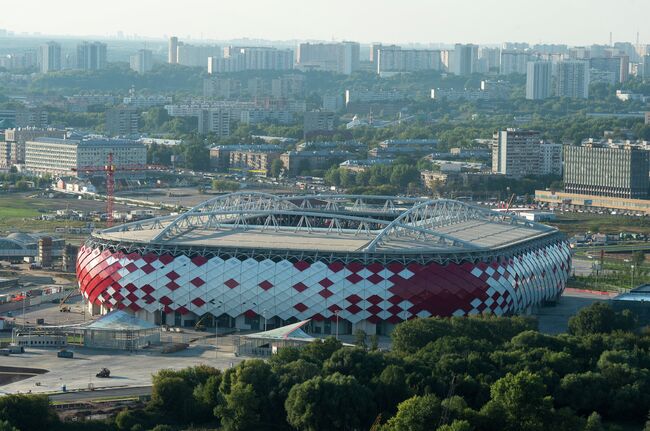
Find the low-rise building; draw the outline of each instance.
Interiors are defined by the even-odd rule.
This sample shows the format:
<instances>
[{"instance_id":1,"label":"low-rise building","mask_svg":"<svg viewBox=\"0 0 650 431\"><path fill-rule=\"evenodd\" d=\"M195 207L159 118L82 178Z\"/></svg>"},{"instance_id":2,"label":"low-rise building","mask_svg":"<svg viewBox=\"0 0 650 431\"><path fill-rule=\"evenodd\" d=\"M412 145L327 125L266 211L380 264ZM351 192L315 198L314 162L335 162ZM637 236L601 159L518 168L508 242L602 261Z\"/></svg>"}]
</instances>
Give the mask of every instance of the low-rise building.
<instances>
[{"instance_id":1,"label":"low-rise building","mask_svg":"<svg viewBox=\"0 0 650 431\"><path fill-rule=\"evenodd\" d=\"M270 169L272 162L280 157L281 151L281 147L274 145L264 144L262 145L219 146L212 147L210 150L210 164L213 169L220 171L227 171L231 170L244 171L253 171L263 175L267 175Z\"/></svg>"},{"instance_id":2,"label":"low-rise building","mask_svg":"<svg viewBox=\"0 0 650 431\"><path fill-rule=\"evenodd\" d=\"M334 131L335 115L333 112L323 111L312 111L304 113L304 133L305 139L311 135L316 135Z\"/></svg>"},{"instance_id":3,"label":"low-rise building","mask_svg":"<svg viewBox=\"0 0 650 431\"><path fill-rule=\"evenodd\" d=\"M301 174L303 172L313 170L323 170L339 164L343 161L350 158L351 153L347 151L333 150L320 150L316 151L291 151L283 153L281 157L284 167L287 171L288 175L293 176Z\"/></svg>"}]
</instances>

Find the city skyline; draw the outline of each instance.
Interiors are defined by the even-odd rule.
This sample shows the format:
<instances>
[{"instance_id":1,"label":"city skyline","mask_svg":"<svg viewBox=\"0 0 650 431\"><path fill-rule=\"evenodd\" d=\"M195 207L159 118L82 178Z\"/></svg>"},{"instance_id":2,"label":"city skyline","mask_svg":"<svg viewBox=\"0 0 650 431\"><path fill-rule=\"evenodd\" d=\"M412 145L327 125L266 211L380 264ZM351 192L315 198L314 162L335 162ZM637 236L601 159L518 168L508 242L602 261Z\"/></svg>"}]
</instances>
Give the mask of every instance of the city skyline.
<instances>
[{"instance_id":1,"label":"city skyline","mask_svg":"<svg viewBox=\"0 0 650 431\"><path fill-rule=\"evenodd\" d=\"M174 8L149 0L130 2L119 0L104 4L93 4L93 14L85 14L81 20L78 15L61 11L77 10L85 4L79 0L64 0L54 3L44 3L38 0L24 0L23 6L5 18L0 17L0 27L19 35L37 33L45 36L114 37L118 34L160 39L173 35L188 39L223 40L244 38L282 41L305 40L355 40L363 43L382 42L432 44L462 42L494 44L506 41L519 41L531 43L562 43L577 45L608 42L611 31L614 41L636 42L638 31L640 43L650 43L650 33L644 21L650 14L650 3L639 0L621 0L617 9L624 13L615 14L601 1L578 0L573 2L538 1L524 9L515 0L489 0L477 4L468 0L426 2L422 0L405 0L397 6L381 2L370 5L365 2L349 3L339 0L327 2L302 2L295 0L284 0L271 7L261 0L248 0L216 6L203 0L187 0L182 8ZM40 11L36 16L31 12L36 9ZM502 25L505 19L511 24ZM531 20L531 10L536 15ZM219 16L229 17L220 21Z\"/></svg>"}]
</instances>

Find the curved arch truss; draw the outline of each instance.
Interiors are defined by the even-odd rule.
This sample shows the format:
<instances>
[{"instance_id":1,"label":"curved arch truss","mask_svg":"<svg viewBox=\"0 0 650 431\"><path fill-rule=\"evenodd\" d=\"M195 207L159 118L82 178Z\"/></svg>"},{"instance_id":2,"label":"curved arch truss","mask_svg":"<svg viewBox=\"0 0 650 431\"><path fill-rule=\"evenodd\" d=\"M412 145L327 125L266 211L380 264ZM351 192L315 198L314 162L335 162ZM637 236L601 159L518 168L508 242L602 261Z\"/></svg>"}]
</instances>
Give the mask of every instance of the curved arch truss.
<instances>
[{"instance_id":1,"label":"curved arch truss","mask_svg":"<svg viewBox=\"0 0 650 431\"><path fill-rule=\"evenodd\" d=\"M295 232L360 236L368 238L368 242L357 251L374 254L392 241L410 240L436 248L454 248L466 250L481 250L481 246L448 232L444 233L442 228L470 221L488 222L492 224L509 224L524 227L545 233L555 229L509 214L499 213L453 200L391 197L385 196L325 195L281 196L257 192L238 192L217 197L202 203L179 216L170 216L131 223L102 231L106 233L136 230L157 230L156 234L151 239L151 243L166 243L195 230L206 231L249 230L280 232L290 235Z\"/></svg>"}]
</instances>

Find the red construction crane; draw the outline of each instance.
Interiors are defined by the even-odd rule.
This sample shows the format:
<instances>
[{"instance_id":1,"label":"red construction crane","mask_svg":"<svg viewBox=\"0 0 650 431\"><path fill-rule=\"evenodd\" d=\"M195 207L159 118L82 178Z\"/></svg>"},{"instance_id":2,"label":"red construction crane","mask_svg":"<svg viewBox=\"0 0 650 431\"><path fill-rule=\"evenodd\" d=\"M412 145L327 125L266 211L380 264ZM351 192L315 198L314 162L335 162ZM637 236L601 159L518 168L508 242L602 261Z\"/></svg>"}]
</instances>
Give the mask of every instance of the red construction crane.
<instances>
[{"instance_id":1,"label":"red construction crane","mask_svg":"<svg viewBox=\"0 0 650 431\"><path fill-rule=\"evenodd\" d=\"M75 168L72 168L72 171L77 172L93 173L94 172L106 172L106 202L107 224L108 227L112 227L113 223L113 209L114 199L115 177L115 171L141 171L146 170L150 167L141 165L122 165L117 168L113 162L113 152L108 153L106 166L91 166ZM155 170L158 167L154 167Z\"/></svg>"}]
</instances>

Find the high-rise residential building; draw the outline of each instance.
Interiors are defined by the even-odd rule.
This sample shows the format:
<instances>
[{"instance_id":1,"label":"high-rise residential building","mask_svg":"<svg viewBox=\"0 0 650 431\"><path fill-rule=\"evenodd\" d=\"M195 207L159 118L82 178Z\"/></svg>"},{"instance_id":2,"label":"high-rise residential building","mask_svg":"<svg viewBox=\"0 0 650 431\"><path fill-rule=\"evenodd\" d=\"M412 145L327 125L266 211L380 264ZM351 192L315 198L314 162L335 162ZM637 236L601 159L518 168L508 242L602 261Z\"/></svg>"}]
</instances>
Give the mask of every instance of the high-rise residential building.
<instances>
[{"instance_id":1,"label":"high-rise residential building","mask_svg":"<svg viewBox=\"0 0 650 431\"><path fill-rule=\"evenodd\" d=\"M178 44L179 42L177 37L173 36L169 38L168 49L168 63L171 64L177 64L178 62Z\"/></svg>"},{"instance_id":2,"label":"high-rise residential building","mask_svg":"<svg viewBox=\"0 0 650 431\"><path fill-rule=\"evenodd\" d=\"M370 48L369 57L369 61L375 65L376 65L378 58L378 51L384 47L381 43L373 43Z\"/></svg>"},{"instance_id":3,"label":"high-rise residential building","mask_svg":"<svg viewBox=\"0 0 650 431\"><path fill-rule=\"evenodd\" d=\"M9 70L24 69L31 68L38 65L38 54L34 51L26 51L28 52L13 53L7 54L0 56L0 67Z\"/></svg>"},{"instance_id":4,"label":"high-rise residential building","mask_svg":"<svg viewBox=\"0 0 650 431\"><path fill-rule=\"evenodd\" d=\"M643 58L643 78L646 80L650 80L650 54L646 54Z\"/></svg>"},{"instance_id":5,"label":"high-rise residential building","mask_svg":"<svg viewBox=\"0 0 650 431\"><path fill-rule=\"evenodd\" d=\"M569 49L569 58L572 60L588 60L591 56L590 48L588 47L573 47Z\"/></svg>"},{"instance_id":6,"label":"high-rise residential building","mask_svg":"<svg viewBox=\"0 0 650 431\"><path fill-rule=\"evenodd\" d=\"M198 131L202 134L213 134L220 138L221 137L226 137L230 135L231 111L227 109L222 109L217 108L213 109L204 109L199 112L198 119Z\"/></svg>"},{"instance_id":7,"label":"high-rise residential building","mask_svg":"<svg viewBox=\"0 0 650 431\"><path fill-rule=\"evenodd\" d=\"M300 74L287 74L271 80L271 94L274 98L283 99L304 96L305 76Z\"/></svg>"},{"instance_id":8,"label":"high-rise residential building","mask_svg":"<svg viewBox=\"0 0 650 431\"><path fill-rule=\"evenodd\" d=\"M588 143L578 146L564 146L564 184L566 192L588 195L635 199L647 199L649 195L650 184L648 174L650 170L650 151L630 145L621 145Z\"/></svg>"},{"instance_id":9,"label":"high-rise residential building","mask_svg":"<svg viewBox=\"0 0 650 431\"><path fill-rule=\"evenodd\" d=\"M141 49L135 54L130 57L130 68L140 74L143 74L152 70L153 66L153 55L151 50L145 49Z\"/></svg>"},{"instance_id":10,"label":"high-rise residential building","mask_svg":"<svg viewBox=\"0 0 650 431\"><path fill-rule=\"evenodd\" d=\"M537 131L510 128L495 133L493 142L492 155L492 172L515 177L521 177L529 175L539 175L540 171L540 154L541 134Z\"/></svg>"},{"instance_id":11,"label":"high-rise residential building","mask_svg":"<svg viewBox=\"0 0 650 431\"><path fill-rule=\"evenodd\" d=\"M321 132L330 132L334 130L335 115L333 112L323 111L310 111L304 113L304 136L307 137L313 134L317 134Z\"/></svg>"},{"instance_id":12,"label":"high-rise residential building","mask_svg":"<svg viewBox=\"0 0 650 431\"><path fill-rule=\"evenodd\" d=\"M587 99L589 95L589 84L590 80L589 67L588 61L573 60L568 61L560 61L557 66L556 91L556 96L562 97Z\"/></svg>"},{"instance_id":13,"label":"high-rise residential building","mask_svg":"<svg viewBox=\"0 0 650 431\"><path fill-rule=\"evenodd\" d=\"M380 74L406 72L412 72L426 70L442 70L441 56L439 50L420 50L402 49L397 46L391 46L389 47L381 47L377 52L377 72Z\"/></svg>"},{"instance_id":14,"label":"high-rise residential building","mask_svg":"<svg viewBox=\"0 0 650 431\"><path fill-rule=\"evenodd\" d=\"M84 70L94 70L105 69L107 62L107 46L105 43L97 42L81 42L77 47L77 69Z\"/></svg>"},{"instance_id":15,"label":"high-rise residential building","mask_svg":"<svg viewBox=\"0 0 650 431\"><path fill-rule=\"evenodd\" d=\"M518 51L505 50L501 51L500 64L500 75L509 75L513 73L523 74L527 72L527 64L530 59L530 54L525 51Z\"/></svg>"},{"instance_id":16,"label":"high-rise residential building","mask_svg":"<svg viewBox=\"0 0 650 431\"><path fill-rule=\"evenodd\" d=\"M293 51L289 49L279 49L267 47L225 47L223 58L214 56L208 58L208 74L218 73L237 72L249 70L289 70L293 68Z\"/></svg>"},{"instance_id":17,"label":"high-rise residential building","mask_svg":"<svg viewBox=\"0 0 650 431\"><path fill-rule=\"evenodd\" d=\"M508 50L512 51L517 50L521 51L526 50L530 48L529 44L525 42L505 42L501 45L503 50Z\"/></svg>"},{"instance_id":18,"label":"high-rise residential building","mask_svg":"<svg viewBox=\"0 0 650 431\"><path fill-rule=\"evenodd\" d=\"M112 154L113 163L116 167L116 175L133 176L134 172L124 171L120 172L120 166L142 166L146 165L147 150L145 145L136 141L90 137L85 137L78 139L68 138L64 139L40 137L26 143L25 170L33 174L41 175L45 174L67 176L89 176L88 171L82 168L97 168L105 166L109 153ZM94 175L102 174L102 170L97 170L98 174L89 174Z\"/></svg>"},{"instance_id":19,"label":"high-rise residential building","mask_svg":"<svg viewBox=\"0 0 650 431\"><path fill-rule=\"evenodd\" d=\"M129 107L118 107L106 111L105 115L106 121L106 133L110 136L126 136L136 134L138 133L139 127L140 116L136 109Z\"/></svg>"},{"instance_id":20,"label":"high-rise residential building","mask_svg":"<svg viewBox=\"0 0 650 431\"><path fill-rule=\"evenodd\" d=\"M305 70L316 70L329 71L348 75L355 71L359 68L359 57L360 47L358 43L354 42L344 42L340 43L299 43L296 59L299 68Z\"/></svg>"},{"instance_id":21,"label":"high-rise residential building","mask_svg":"<svg viewBox=\"0 0 650 431\"><path fill-rule=\"evenodd\" d=\"M61 70L62 66L61 59L61 47L59 43L53 42L48 42L40 47L41 73L47 73L53 71L57 71Z\"/></svg>"},{"instance_id":22,"label":"high-rise residential building","mask_svg":"<svg viewBox=\"0 0 650 431\"><path fill-rule=\"evenodd\" d=\"M614 83L626 82L629 74L629 57L622 55L615 55L617 56L601 57L591 57L589 60L589 65L591 69L600 72L611 74L615 79Z\"/></svg>"},{"instance_id":23,"label":"high-rise residential building","mask_svg":"<svg viewBox=\"0 0 650 431\"><path fill-rule=\"evenodd\" d=\"M500 64L501 49L492 47L483 47L479 49L479 62L478 71L481 73L487 73L493 71L500 71Z\"/></svg>"},{"instance_id":24,"label":"high-rise residential building","mask_svg":"<svg viewBox=\"0 0 650 431\"><path fill-rule=\"evenodd\" d=\"M549 142L541 142L539 149L539 154L540 158L538 175L552 175L561 176L563 169L563 145Z\"/></svg>"},{"instance_id":25,"label":"high-rise residential building","mask_svg":"<svg viewBox=\"0 0 650 431\"><path fill-rule=\"evenodd\" d=\"M526 99L533 100L541 100L551 97L552 93L552 63L547 61L532 61L527 63L526 82Z\"/></svg>"},{"instance_id":26,"label":"high-rise residential building","mask_svg":"<svg viewBox=\"0 0 650 431\"><path fill-rule=\"evenodd\" d=\"M453 53L453 58L451 71L455 74L461 76L468 76L475 72L476 72L478 56L478 46L473 44L456 44Z\"/></svg>"},{"instance_id":27,"label":"high-rise residential building","mask_svg":"<svg viewBox=\"0 0 650 431\"><path fill-rule=\"evenodd\" d=\"M177 46L177 64L192 67L207 67L209 57L219 58L222 54L221 47L214 45L193 45L179 42Z\"/></svg>"}]
</instances>

